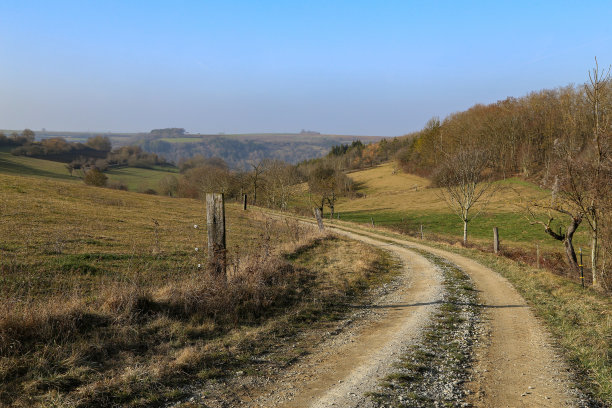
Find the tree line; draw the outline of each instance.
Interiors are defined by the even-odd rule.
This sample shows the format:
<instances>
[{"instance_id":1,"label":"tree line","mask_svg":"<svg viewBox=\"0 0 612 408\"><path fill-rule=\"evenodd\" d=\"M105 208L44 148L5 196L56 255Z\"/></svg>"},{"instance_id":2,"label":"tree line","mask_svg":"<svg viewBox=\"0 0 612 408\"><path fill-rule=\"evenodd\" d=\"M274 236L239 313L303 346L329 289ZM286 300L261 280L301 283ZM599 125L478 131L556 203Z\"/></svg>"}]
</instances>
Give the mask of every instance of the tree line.
<instances>
[{"instance_id":1,"label":"tree line","mask_svg":"<svg viewBox=\"0 0 612 408\"><path fill-rule=\"evenodd\" d=\"M435 185L442 187L450 207L458 210L466 229L469 218L465 207L472 208L474 195L490 192L491 181L517 176L534 182L552 193L546 201L527 201L522 204L530 223L542 225L544 233L563 244L570 273L578 274L579 266L572 238L579 227L586 228L591 238L591 274L594 287L612 288L610 265L612 261L612 128L612 84L609 68L601 69L596 62L585 84L535 92L520 98L510 98L487 105L476 105L465 111L452 114L442 120L433 117L422 130L406 137L409 142L394 154L398 164L405 171L429 177ZM560 232L552 228L553 221L562 222L565 226Z\"/></svg>"},{"instance_id":2,"label":"tree line","mask_svg":"<svg viewBox=\"0 0 612 408\"><path fill-rule=\"evenodd\" d=\"M26 128L21 134L14 132L8 136L0 132L0 147L12 147L11 154L19 156L25 156L66 163L66 167L72 176L75 171L85 172L95 170L101 172L113 167L126 166L130 167L151 168L157 165L164 165L168 164L165 158L154 153L144 152L140 146L124 146L113 149L109 138L101 135L91 137L84 143L67 141L63 138L59 137L44 139L40 141L35 140L35 132Z\"/></svg>"}]
</instances>

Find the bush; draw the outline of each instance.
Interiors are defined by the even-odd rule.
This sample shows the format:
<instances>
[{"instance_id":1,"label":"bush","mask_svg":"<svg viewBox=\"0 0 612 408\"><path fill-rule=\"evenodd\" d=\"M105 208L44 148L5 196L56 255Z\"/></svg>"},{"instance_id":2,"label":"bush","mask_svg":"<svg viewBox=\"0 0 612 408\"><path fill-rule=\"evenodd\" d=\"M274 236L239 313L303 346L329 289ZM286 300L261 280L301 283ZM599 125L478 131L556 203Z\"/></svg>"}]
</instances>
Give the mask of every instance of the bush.
<instances>
[{"instance_id":1,"label":"bush","mask_svg":"<svg viewBox=\"0 0 612 408\"><path fill-rule=\"evenodd\" d=\"M118 180L111 180L113 181L108 182L107 187L113 189L126 191L128 190L128 186L122 181Z\"/></svg>"},{"instance_id":2,"label":"bush","mask_svg":"<svg viewBox=\"0 0 612 408\"><path fill-rule=\"evenodd\" d=\"M86 171L84 178L84 182L89 185L97 186L102 187L106 186L108 179L108 177L96 168Z\"/></svg>"}]
</instances>

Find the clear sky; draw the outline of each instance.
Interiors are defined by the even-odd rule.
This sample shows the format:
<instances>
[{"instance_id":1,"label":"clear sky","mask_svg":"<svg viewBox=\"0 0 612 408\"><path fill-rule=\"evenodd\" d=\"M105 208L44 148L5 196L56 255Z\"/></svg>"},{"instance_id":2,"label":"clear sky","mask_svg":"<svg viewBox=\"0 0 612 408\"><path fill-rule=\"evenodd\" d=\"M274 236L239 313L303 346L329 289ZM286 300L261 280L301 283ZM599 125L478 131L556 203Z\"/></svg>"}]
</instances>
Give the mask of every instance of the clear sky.
<instances>
[{"instance_id":1,"label":"clear sky","mask_svg":"<svg viewBox=\"0 0 612 408\"><path fill-rule=\"evenodd\" d=\"M488 103L511 96L521 96L533 90L583 83L596 55L603 66L612 63L612 1L604 1L340 1L230 1L86 1L56 1L1 0L0 5L0 128L99 131L144 131L164 127L183 127L193 133L294 132L307 129L328 133L371 135L400 135L422 128L429 118L463 110L476 103Z\"/></svg>"}]
</instances>

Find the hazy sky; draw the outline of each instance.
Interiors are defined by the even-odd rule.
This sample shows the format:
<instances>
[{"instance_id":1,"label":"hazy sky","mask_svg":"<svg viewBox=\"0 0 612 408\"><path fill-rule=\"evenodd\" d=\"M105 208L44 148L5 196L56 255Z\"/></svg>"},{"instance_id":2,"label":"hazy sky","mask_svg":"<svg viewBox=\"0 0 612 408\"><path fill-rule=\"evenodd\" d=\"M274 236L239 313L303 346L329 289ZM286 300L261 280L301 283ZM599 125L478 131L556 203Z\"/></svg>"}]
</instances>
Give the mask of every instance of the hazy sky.
<instances>
[{"instance_id":1,"label":"hazy sky","mask_svg":"<svg viewBox=\"0 0 612 408\"><path fill-rule=\"evenodd\" d=\"M596 55L602 65L612 64L612 1L480 1L258 1L53 1L1 0L0 5L0 128L41 130L142 131L163 127L184 127L191 133L292 132L307 129L328 133L372 135L401 135L421 128L430 117L446 115L478 103L487 103L536 90L584 82Z\"/></svg>"}]
</instances>

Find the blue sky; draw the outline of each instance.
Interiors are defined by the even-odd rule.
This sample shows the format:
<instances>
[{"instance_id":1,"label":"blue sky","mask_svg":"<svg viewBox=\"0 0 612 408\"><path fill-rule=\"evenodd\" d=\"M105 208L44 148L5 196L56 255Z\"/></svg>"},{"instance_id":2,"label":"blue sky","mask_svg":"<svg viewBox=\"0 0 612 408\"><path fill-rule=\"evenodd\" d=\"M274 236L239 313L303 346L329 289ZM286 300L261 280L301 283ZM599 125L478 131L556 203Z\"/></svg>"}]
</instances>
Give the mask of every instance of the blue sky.
<instances>
[{"instance_id":1,"label":"blue sky","mask_svg":"<svg viewBox=\"0 0 612 408\"><path fill-rule=\"evenodd\" d=\"M0 128L100 131L143 131L163 127L183 127L192 133L292 132L307 129L328 133L393 136L421 129L428 119L465 109L476 103L488 103L511 96L520 96L534 90L583 83L596 55L603 66L612 63L612 3L604 1L582 2L545 1L479 2L435 1L53 1L0 1Z\"/></svg>"}]
</instances>

